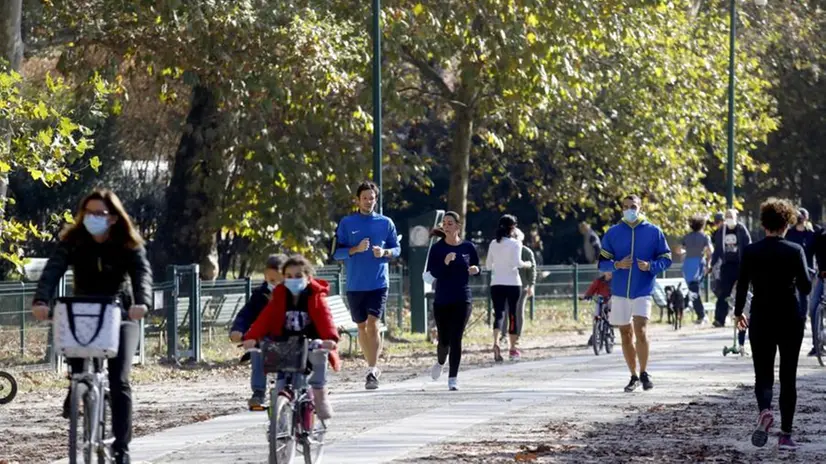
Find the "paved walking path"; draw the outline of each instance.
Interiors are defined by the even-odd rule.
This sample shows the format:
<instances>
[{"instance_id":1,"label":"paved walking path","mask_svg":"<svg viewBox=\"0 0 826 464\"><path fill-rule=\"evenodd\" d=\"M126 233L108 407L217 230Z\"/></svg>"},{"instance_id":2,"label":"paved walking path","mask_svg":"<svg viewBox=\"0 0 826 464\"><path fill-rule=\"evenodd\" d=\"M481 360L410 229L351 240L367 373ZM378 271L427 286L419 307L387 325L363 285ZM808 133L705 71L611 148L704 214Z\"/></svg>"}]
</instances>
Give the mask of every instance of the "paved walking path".
<instances>
[{"instance_id":1,"label":"paved walking path","mask_svg":"<svg viewBox=\"0 0 826 464\"><path fill-rule=\"evenodd\" d=\"M689 333L660 332L654 339L650 371L656 386L655 390L628 395L621 392L629 377L619 350L610 355L594 356L590 350L540 361L515 363L460 372L460 392L447 392L446 377L434 383L426 375L400 383L384 386L376 392L345 392L331 395L336 415L329 432L324 462L334 464L361 463L387 463L423 454L440 442L499 424L537 419L533 416L538 410L593 415L603 422L618 419L624 414L620 408L595 411L588 405L611 403L648 407L660 404L687 402L699 396L754 381L750 358L723 358L721 348L732 339L729 331L703 330ZM160 463L262 463L267 459L266 413L241 413L138 438L132 443L133 461Z\"/></svg>"}]
</instances>

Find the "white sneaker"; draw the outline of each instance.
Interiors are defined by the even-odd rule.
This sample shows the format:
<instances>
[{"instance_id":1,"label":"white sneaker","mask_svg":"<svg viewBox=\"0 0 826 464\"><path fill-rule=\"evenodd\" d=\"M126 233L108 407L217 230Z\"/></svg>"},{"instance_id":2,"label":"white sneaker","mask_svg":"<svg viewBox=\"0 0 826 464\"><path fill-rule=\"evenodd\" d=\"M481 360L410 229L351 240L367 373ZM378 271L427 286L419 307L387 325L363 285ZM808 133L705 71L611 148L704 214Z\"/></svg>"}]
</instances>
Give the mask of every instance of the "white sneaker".
<instances>
[{"instance_id":1,"label":"white sneaker","mask_svg":"<svg viewBox=\"0 0 826 464\"><path fill-rule=\"evenodd\" d=\"M458 378L452 377L448 379L448 387L450 391L458 391L457 379Z\"/></svg>"},{"instance_id":2,"label":"white sneaker","mask_svg":"<svg viewBox=\"0 0 826 464\"><path fill-rule=\"evenodd\" d=\"M431 367L431 376L434 381L438 380L440 377L442 373L444 365L437 362Z\"/></svg>"}]
</instances>

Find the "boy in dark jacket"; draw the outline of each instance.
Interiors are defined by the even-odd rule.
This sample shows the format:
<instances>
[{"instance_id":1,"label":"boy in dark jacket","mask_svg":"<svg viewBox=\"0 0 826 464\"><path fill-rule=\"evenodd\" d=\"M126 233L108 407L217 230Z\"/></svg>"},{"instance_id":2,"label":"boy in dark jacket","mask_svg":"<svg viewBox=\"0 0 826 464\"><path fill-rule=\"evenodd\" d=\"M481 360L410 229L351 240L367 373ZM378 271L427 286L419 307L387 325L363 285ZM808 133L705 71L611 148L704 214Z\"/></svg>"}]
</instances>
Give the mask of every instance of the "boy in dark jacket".
<instances>
[{"instance_id":1,"label":"boy in dark jacket","mask_svg":"<svg viewBox=\"0 0 826 464\"><path fill-rule=\"evenodd\" d=\"M249 329L269 302L274 288L284 280L281 271L282 267L288 258L282 254L275 254L268 257L264 271L265 281L261 286L253 290L250 299L238 313L231 327L230 339L236 343L241 342L244 335ZM261 407L265 400L266 386L266 377L263 370L263 365L260 353L251 352L251 386L253 394L248 403L250 408Z\"/></svg>"}]
</instances>

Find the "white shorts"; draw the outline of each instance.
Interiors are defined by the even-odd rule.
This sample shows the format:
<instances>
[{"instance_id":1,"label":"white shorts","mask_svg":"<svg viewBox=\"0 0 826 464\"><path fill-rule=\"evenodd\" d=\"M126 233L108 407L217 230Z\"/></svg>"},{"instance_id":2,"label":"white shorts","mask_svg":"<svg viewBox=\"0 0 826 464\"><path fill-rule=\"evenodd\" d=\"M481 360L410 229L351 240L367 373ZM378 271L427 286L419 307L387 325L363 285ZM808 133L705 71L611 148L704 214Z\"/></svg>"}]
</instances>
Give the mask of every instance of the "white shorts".
<instances>
[{"instance_id":1,"label":"white shorts","mask_svg":"<svg viewBox=\"0 0 826 464\"><path fill-rule=\"evenodd\" d=\"M652 305L650 296L648 296L631 299L614 296L611 300L612 304L609 320L610 324L614 326L622 326L631 324L633 315L650 319Z\"/></svg>"}]
</instances>

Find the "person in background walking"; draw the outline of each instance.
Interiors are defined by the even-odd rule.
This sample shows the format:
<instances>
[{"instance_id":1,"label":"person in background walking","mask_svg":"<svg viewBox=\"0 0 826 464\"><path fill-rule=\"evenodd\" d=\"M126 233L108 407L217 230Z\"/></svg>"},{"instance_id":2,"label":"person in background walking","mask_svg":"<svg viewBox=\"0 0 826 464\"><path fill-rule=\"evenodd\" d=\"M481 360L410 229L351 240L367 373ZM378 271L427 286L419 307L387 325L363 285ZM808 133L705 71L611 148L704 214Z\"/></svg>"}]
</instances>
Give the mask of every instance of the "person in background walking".
<instances>
[{"instance_id":1,"label":"person in background walking","mask_svg":"<svg viewBox=\"0 0 826 464\"><path fill-rule=\"evenodd\" d=\"M249 329L258 316L269 302L273 289L283 281L281 270L288 257L282 254L273 254L268 257L264 273L265 282L253 291L249 299L236 316L231 327L230 338L232 342L239 343L243 341L243 336ZM250 352L251 366L251 381L252 396L248 401L248 407L253 408L261 408L265 402L267 383L266 376L263 369L263 361L260 352Z\"/></svg>"},{"instance_id":2,"label":"person in background walking","mask_svg":"<svg viewBox=\"0 0 826 464\"><path fill-rule=\"evenodd\" d=\"M522 283L518 269L530 267L531 263L522 260L522 245L514 238L514 232L517 226L516 218L511 215L503 215L499 221L495 240L491 242L486 259L486 266L491 272L491 280L490 293L494 308L493 349L495 362L502 362L501 350L499 344L499 335L503 328L503 319L506 313L509 320L510 360L518 360L520 356L517 345L521 329L520 321L516 318L518 303L521 295Z\"/></svg>"},{"instance_id":3,"label":"person in background walking","mask_svg":"<svg viewBox=\"0 0 826 464\"><path fill-rule=\"evenodd\" d=\"M778 444L779 450L793 450L798 447L791 436L797 396L796 385L797 370L805 323L805 309L801 312L798 294L808 295L811 289L809 270L803 248L783 238L796 219L797 212L792 204L786 200L770 199L761 205L761 223L766 233L766 238L745 248L742 258L735 303L735 318L740 328L750 327L750 338L755 376L755 392L759 411L758 424L752 435L752 443L759 447L764 446L768 439L769 431L773 424L772 403L776 354L779 349L780 359L779 373L780 381L780 397L781 431ZM746 320L743 311L750 285L753 291L750 320Z\"/></svg>"},{"instance_id":4,"label":"person in background walking","mask_svg":"<svg viewBox=\"0 0 826 464\"><path fill-rule=\"evenodd\" d=\"M602 272L611 272L612 307L609 322L620 329L624 357L631 374L631 380L625 388L625 392L633 392L642 384L644 390L649 390L654 387L647 370L649 355L649 341L647 335L647 326L651 312L651 296L654 286L656 275L669 268L672 262L671 251L661 229L645 220L641 213L641 199L635 195L629 195L622 201L623 217L620 223L611 227L604 237L599 267ZM637 375L637 358L639 358L640 376ZM636 348L633 342L636 334Z\"/></svg>"},{"instance_id":5,"label":"person in background walking","mask_svg":"<svg viewBox=\"0 0 826 464\"><path fill-rule=\"evenodd\" d=\"M380 371L376 365L381 351L381 338L379 330L379 324L385 312L389 285L389 260L399 256L400 250L395 225L390 218L374 212L379 193L378 187L373 182L364 182L357 188L356 197L358 212L345 217L339 223L336 236L337 245L334 255L334 259L346 262L347 297L353 321L358 325L358 339L368 365L365 388L372 391L379 387Z\"/></svg>"},{"instance_id":6,"label":"person in background walking","mask_svg":"<svg viewBox=\"0 0 826 464\"><path fill-rule=\"evenodd\" d=\"M796 224L786 233L786 240L799 245L803 248L812 277L816 274L814 259L814 245L815 231L809 219L809 212L805 209L800 207L796 220ZM799 294L799 304L804 312L808 309L812 320L814 320L816 308L822 293L822 284L818 278L816 283L813 287L820 286L820 293L816 287L810 302L809 295ZM809 353L809 356L817 355L814 346ZM816 334L813 330L813 344L816 342L815 338Z\"/></svg>"},{"instance_id":7,"label":"person in background walking","mask_svg":"<svg viewBox=\"0 0 826 464\"><path fill-rule=\"evenodd\" d=\"M745 247L751 243L751 238L746 227L737 221L737 210L731 209L725 212L725 224L715 232L713 239L713 249L712 266L720 265L720 277L716 292L717 299L715 313L714 327L724 327L729 311L728 299L738 279L742 254Z\"/></svg>"},{"instance_id":8,"label":"person in background walking","mask_svg":"<svg viewBox=\"0 0 826 464\"><path fill-rule=\"evenodd\" d=\"M811 319L813 338L813 344L819 341L815 338L819 330L822 333L826 333L825 327L819 327L819 322L816 317L817 309L821 302L824 291L824 279L826 279L826 264L821 264L826 262L826 228L820 227L816 227L812 243L812 251L815 257L816 273L817 277L813 283L813 290L810 299L809 312ZM809 351L808 356L815 356L817 353L817 349L815 346ZM819 342L823 343L822 338Z\"/></svg>"},{"instance_id":9,"label":"person in background walking","mask_svg":"<svg viewBox=\"0 0 826 464\"><path fill-rule=\"evenodd\" d=\"M443 238L430 248L426 272L437 281L433 311L438 333L437 360L431 369L431 375L434 381L440 379L445 363L449 359L448 387L450 391L458 390L457 377L462 355L462 340L472 309L472 296L468 277L480 274L479 259L476 249L472 243L460 237L461 219L458 213L449 211L445 213L441 228L434 230L432 234Z\"/></svg>"},{"instance_id":10,"label":"person in background walking","mask_svg":"<svg viewBox=\"0 0 826 464\"><path fill-rule=\"evenodd\" d=\"M714 295L717 295L720 284L720 270L722 263L721 261L714 263L714 254L712 257L710 268L711 277L710 282L711 290ZM721 212L717 212L714 216L712 227L712 244L717 243L716 239L718 231L722 228L725 222L725 214Z\"/></svg>"},{"instance_id":11,"label":"person in background walking","mask_svg":"<svg viewBox=\"0 0 826 464\"><path fill-rule=\"evenodd\" d=\"M539 224L533 223L529 235L529 247L533 252L535 256L535 260L538 266L543 265L544 259L544 244L540 232Z\"/></svg>"},{"instance_id":12,"label":"person in background walking","mask_svg":"<svg viewBox=\"0 0 826 464\"><path fill-rule=\"evenodd\" d=\"M583 251L586 264L592 264L597 263L599 259L601 248L601 242L599 237L587 222L581 222L579 225L579 231L583 236Z\"/></svg>"},{"instance_id":13,"label":"person in background walking","mask_svg":"<svg viewBox=\"0 0 826 464\"><path fill-rule=\"evenodd\" d=\"M524 327L524 319L525 309L528 299L534 296L537 276L537 266L534 254L530 248L524 244L525 237L521 229L517 228L514 231L515 239L522 244L521 258L523 262L527 262L531 264L529 267L520 268L519 272L523 287L517 306L516 318L520 327ZM504 318L503 325L502 337L499 342L504 343L504 334L509 332L509 318Z\"/></svg>"},{"instance_id":14,"label":"person in background walking","mask_svg":"<svg viewBox=\"0 0 826 464\"><path fill-rule=\"evenodd\" d=\"M700 294L700 285L709 266L713 252L713 248L710 237L704 233L707 218L698 214L690 220L689 224L692 231L683 238L681 252L684 256L683 267L683 274L688 286L694 309L698 317L697 324L705 323L705 311Z\"/></svg>"}]
</instances>

